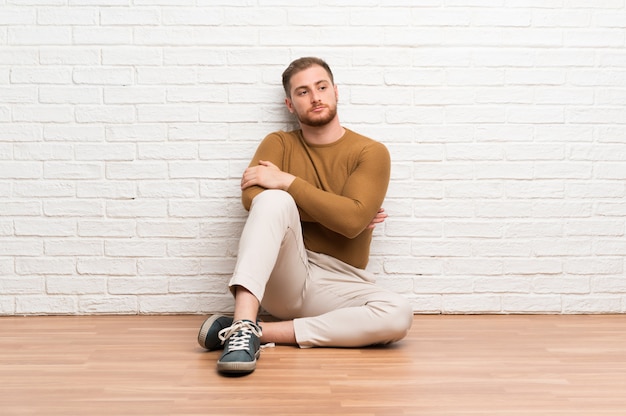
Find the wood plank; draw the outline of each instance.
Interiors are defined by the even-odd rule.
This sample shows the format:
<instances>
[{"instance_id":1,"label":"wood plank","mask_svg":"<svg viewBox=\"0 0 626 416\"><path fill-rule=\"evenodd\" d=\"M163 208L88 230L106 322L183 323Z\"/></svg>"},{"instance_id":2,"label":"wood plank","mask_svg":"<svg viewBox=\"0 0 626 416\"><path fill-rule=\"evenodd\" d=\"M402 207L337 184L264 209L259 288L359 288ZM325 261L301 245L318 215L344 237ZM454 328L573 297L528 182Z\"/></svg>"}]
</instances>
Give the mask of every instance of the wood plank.
<instances>
[{"instance_id":1,"label":"wood plank","mask_svg":"<svg viewBox=\"0 0 626 416\"><path fill-rule=\"evenodd\" d=\"M204 316L80 316L0 317L0 415L242 415L348 415L352 416L411 415L542 415L624 415L626 407L626 317L621 315L416 315L409 337L393 346L358 349L301 349L285 346L265 349L254 373L245 377L223 377L216 373L215 362L220 352L205 352L195 343L197 332Z\"/></svg>"}]
</instances>

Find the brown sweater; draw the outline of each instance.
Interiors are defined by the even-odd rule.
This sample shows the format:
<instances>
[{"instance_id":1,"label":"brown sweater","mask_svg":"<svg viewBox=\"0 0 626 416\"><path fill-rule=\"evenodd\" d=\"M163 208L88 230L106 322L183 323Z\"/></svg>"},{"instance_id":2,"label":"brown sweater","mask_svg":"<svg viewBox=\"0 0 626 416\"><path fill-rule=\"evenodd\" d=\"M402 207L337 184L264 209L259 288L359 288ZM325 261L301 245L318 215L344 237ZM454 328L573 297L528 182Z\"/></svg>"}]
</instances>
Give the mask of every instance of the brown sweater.
<instances>
[{"instance_id":1,"label":"brown sweater","mask_svg":"<svg viewBox=\"0 0 626 416\"><path fill-rule=\"evenodd\" d=\"M382 144L345 128L346 132L337 142L326 145L313 145L306 143L300 130L288 132L280 131L269 134L258 147L249 166L256 166L260 160L266 160L297 177L287 191L294 199L299 209L304 238L305 247L311 251L327 254L358 268L365 268L368 262L372 230L366 228L382 205L387 190L390 174L390 158L387 148ZM244 207L249 210L253 198L265 189L257 185L243 191L242 200Z\"/></svg>"}]
</instances>

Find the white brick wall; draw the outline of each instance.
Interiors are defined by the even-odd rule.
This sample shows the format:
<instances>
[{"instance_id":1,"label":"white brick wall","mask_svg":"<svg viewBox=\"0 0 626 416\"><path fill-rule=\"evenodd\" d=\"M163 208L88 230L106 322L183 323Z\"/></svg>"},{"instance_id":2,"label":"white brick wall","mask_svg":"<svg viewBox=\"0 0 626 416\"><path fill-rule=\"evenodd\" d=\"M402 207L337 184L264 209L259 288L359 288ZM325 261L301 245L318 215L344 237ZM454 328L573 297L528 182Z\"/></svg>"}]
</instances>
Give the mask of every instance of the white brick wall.
<instances>
[{"instance_id":1,"label":"white brick wall","mask_svg":"<svg viewBox=\"0 0 626 416\"><path fill-rule=\"evenodd\" d=\"M417 313L578 313L626 312L626 223L626 9L625 0L582 1L478 0L311 1L271 0L0 0L0 314L197 313L232 310L232 300L226 289L245 213L239 201L238 179L259 141L270 131L293 125L283 104L279 75L290 60L305 55L320 55L333 66L340 91L340 117L345 125L387 143L393 158L392 180L385 207L391 218L376 231L370 267L381 284L410 297Z\"/></svg>"}]
</instances>

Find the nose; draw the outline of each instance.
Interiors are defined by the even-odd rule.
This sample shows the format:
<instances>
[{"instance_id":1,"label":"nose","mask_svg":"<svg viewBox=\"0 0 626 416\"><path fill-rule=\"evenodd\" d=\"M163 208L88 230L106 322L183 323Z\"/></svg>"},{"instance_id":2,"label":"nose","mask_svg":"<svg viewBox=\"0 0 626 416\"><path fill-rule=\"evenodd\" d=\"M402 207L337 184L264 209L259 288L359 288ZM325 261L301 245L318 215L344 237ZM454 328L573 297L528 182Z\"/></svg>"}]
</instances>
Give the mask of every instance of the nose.
<instances>
[{"instance_id":1,"label":"nose","mask_svg":"<svg viewBox=\"0 0 626 416\"><path fill-rule=\"evenodd\" d=\"M312 91L310 95L311 102L313 103L321 101L319 94L317 91Z\"/></svg>"}]
</instances>

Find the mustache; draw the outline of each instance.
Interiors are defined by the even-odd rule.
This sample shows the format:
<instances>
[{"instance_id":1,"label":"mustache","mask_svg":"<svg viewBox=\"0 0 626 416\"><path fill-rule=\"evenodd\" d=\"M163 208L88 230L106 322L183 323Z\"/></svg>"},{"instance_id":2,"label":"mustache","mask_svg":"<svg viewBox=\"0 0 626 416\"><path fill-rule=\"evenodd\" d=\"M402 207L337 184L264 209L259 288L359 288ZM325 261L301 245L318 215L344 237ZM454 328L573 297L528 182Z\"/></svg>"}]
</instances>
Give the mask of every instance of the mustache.
<instances>
[{"instance_id":1,"label":"mustache","mask_svg":"<svg viewBox=\"0 0 626 416\"><path fill-rule=\"evenodd\" d=\"M328 105L320 103L317 104L313 105L312 105L310 109L311 110L315 110L321 108L328 108Z\"/></svg>"}]
</instances>

